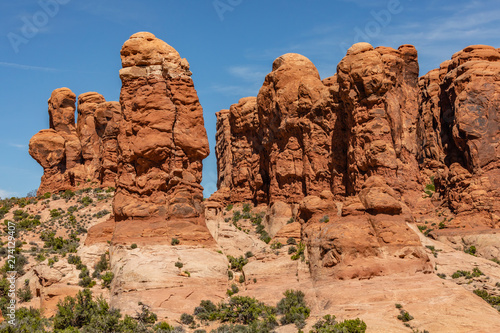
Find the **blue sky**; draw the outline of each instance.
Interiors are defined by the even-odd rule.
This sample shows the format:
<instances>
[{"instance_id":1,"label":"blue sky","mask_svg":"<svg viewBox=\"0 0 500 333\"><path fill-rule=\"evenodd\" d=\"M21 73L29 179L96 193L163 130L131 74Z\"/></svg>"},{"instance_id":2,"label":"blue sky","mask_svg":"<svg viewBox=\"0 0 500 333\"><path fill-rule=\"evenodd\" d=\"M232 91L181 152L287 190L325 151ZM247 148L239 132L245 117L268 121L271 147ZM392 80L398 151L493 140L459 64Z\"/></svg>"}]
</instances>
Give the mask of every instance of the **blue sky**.
<instances>
[{"instance_id":1,"label":"blue sky","mask_svg":"<svg viewBox=\"0 0 500 333\"><path fill-rule=\"evenodd\" d=\"M123 43L136 31L149 31L176 48L190 63L194 82L204 111L205 123L210 142L211 154L204 162L204 177L205 197L216 191L215 112L228 107L243 97L256 95L275 58L285 53L292 52L303 54L313 61L323 78L333 75L347 48L357 41L366 41L375 46L390 46L396 48L402 44L414 44L419 53L421 75L436 67L454 53L471 44L486 44L500 47L500 2L496 0L475 1L411 0L215 0L146 0L142 1L122 0L17 0L1 2L0 8L0 197L21 196L38 187L43 170L28 154L28 141L39 130L48 128L47 100L54 89L67 86L78 95L88 91L98 91L108 100L118 100L121 84L118 73L121 66L119 53Z\"/></svg>"}]
</instances>

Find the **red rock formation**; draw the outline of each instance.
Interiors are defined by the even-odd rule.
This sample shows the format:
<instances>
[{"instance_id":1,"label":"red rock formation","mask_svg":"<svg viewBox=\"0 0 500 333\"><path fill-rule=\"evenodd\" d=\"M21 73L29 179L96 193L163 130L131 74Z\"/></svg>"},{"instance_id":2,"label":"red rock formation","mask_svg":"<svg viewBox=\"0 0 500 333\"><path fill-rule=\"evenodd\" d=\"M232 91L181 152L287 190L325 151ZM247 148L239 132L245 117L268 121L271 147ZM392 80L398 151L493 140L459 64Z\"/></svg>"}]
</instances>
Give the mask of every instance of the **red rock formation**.
<instances>
[{"instance_id":1,"label":"red rock formation","mask_svg":"<svg viewBox=\"0 0 500 333\"><path fill-rule=\"evenodd\" d=\"M500 53L494 47L479 45L468 47L453 55L452 59L441 64L440 69L431 71L420 79L420 96L421 104L419 112L419 136L420 144L419 157L427 174L437 176L436 181L438 190L447 201L453 212L458 215L453 224L467 226L497 226L500 222L500 205L498 199L500 195L500 152L498 145L500 126L498 107L500 103L500 80L498 76L500 69Z\"/></svg>"},{"instance_id":2,"label":"red rock formation","mask_svg":"<svg viewBox=\"0 0 500 333\"><path fill-rule=\"evenodd\" d=\"M121 53L123 67L120 71L122 86L120 101L123 111L124 120L120 128L118 143L120 152L118 169L117 188L114 203L115 219L121 220L159 216L167 219L172 217L195 218L201 216L202 212L201 202L203 197L201 184L202 172L202 160L209 154L209 147L203 120L203 111L194 88L187 60L180 57L176 50L150 33L137 33L124 43Z\"/></svg>"},{"instance_id":3,"label":"red rock formation","mask_svg":"<svg viewBox=\"0 0 500 333\"><path fill-rule=\"evenodd\" d=\"M39 195L47 192L56 193L63 190L82 188L92 186L114 186L114 173L116 173L116 154L109 157L105 165L101 162L101 156L106 155L109 148L103 147L102 135L97 134L96 113L97 108L105 109L110 108L116 111L116 116L112 121L119 122L121 117L119 108L115 102L107 103L101 95L93 92L83 94L79 96L78 105L78 121L75 127L75 109L76 95L67 87L54 90L48 102L49 106L50 129L40 131L30 140L29 153L44 169L44 174L38 191ZM106 128L109 119L103 116L100 120L100 128ZM99 174L107 174L104 180Z\"/></svg>"},{"instance_id":4,"label":"red rock formation","mask_svg":"<svg viewBox=\"0 0 500 333\"><path fill-rule=\"evenodd\" d=\"M413 46L403 45L397 50L390 48L374 48L366 43L359 43L350 48L346 56L339 65L337 75L321 81L315 66L305 57L295 54L287 54L276 59L257 97L257 106L245 114L237 112L248 99L218 114L218 132L219 190L211 199L236 202L246 200L274 205L300 204L296 218L302 221L302 238L308 248L313 276L318 279L332 275L338 278L368 277L399 272L432 272L429 260L417 237L405 223L413 219L402 198L408 193L412 194L404 201L409 202L412 195L421 195L418 164L416 159L418 75L417 52ZM270 217L266 226L271 235L288 234L279 227L290 228L278 218ZM248 179L262 179L261 196L256 196L256 187ZM242 135L242 124L250 124Z\"/></svg>"},{"instance_id":5,"label":"red rock formation","mask_svg":"<svg viewBox=\"0 0 500 333\"><path fill-rule=\"evenodd\" d=\"M257 111L256 97L242 98L238 103L231 106L230 110L223 110L217 113L216 153L218 160L218 188L225 189L221 191L219 195L225 196L225 200L230 199L239 202L255 200L265 200L264 194L262 190L263 181L260 172L260 149L259 136L256 134L259 129L259 121ZM229 189L234 189L230 194Z\"/></svg>"},{"instance_id":6,"label":"red rock formation","mask_svg":"<svg viewBox=\"0 0 500 333\"><path fill-rule=\"evenodd\" d=\"M402 193L408 190L420 189L417 181L419 173L415 156L416 150L417 87L418 69L417 54L414 46L404 45L397 50L391 48L381 47L375 49L366 42L353 45L338 66L338 78L340 95L347 120L349 131L347 154L348 176L347 193L352 194L358 193L366 179L373 175L382 175L391 187Z\"/></svg>"},{"instance_id":7,"label":"red rock formation","mask_svg":"<svg viewBox=\"0 0 500 333\"><path fill-rule=\"evenodd\" d=\"M390 48L374 48L366 43L359 43L352 47L338 67L338 74L322 81L314 65L305 57L295 54L287 54L275 60L272 72L268 74L257 98L256 113L253 104L249 109L250 121L236 111L248 103L248 99L232 106L230 112L222 111L218 114L218 129L219 191L213 199L238 201L251 199L257 202L272 202L279 200L298 203L307 195L319 195L324 191L329 191L337 198L358 194L368 176L377 175L384 176L389 185L397 191L399 196L408 191L420 191L418 165L415 156L417 152L416 132L417 126L418 66L416 49L411 45L403 45L397 50Z\"/></svg>"}]
</instances>

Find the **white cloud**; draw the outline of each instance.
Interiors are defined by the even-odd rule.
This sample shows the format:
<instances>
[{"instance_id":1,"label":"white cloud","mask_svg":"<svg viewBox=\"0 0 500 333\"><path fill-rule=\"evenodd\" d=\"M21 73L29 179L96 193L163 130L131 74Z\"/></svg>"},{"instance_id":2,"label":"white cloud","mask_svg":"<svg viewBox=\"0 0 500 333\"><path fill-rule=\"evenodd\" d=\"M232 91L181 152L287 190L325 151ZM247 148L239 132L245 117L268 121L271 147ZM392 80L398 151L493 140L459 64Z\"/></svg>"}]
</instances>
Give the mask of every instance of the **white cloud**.
<instances>
[{"instance_id":1,"label":"white cloud","mask_svg":"<svg viewBox=\"0 0 500 333\"><path fill-rule=\"evenodd\" d=\"M259 81L260 83L264 82L265 77L267 73L263 71L258 71L260 70L255 67L249 66L233 66L228 68L228 72L232 75L238 78L240 78L246 81L250 81L252 82Z\"/></svg>"},{"instance_id":2,"label":"white cloud","mask_svg":"<svg viewBox=\"0 0 500 333\"><path fill-rule=\"evenodd\" d=\"M236 96L240 98L247 96L256 96L260 87L245 86L233 85L212 85L211 88L214 92L226 95L232 96Z\"/></svg>"},{"instance_id":3,"label":"white cloud","mask_svg":"<svg viewBox=\"0 0 500 333\"><path fill-rule=\"evenodd\" d=\"M2 198L3 199L12 197L17 196L17 193L8 191L1 189L0 190L0 198Z\"/></svg>"},{"instance_id":4,"label":"white cloud","mask_svg":"<svg viewBox=\"0 0 500 333\"><path fill-rule=\"evenodd\" d=\"M43 67L27 65L20 64L7 62L0 62L0 66L25 70L29 70L48 71L58 71L57 69L48 67Z\"/></svg>"},{"instance_id":5,"label":"white cloud","mask_svg":"<svg viewBox=\"0 0 500 333\"><path fill-rule=\"evenodd\" d=\"M21 149L26 149L27 147L28 146L24 144L10 143L9 142L9 146L10 146Z\"/></svg>"}]
</instances>

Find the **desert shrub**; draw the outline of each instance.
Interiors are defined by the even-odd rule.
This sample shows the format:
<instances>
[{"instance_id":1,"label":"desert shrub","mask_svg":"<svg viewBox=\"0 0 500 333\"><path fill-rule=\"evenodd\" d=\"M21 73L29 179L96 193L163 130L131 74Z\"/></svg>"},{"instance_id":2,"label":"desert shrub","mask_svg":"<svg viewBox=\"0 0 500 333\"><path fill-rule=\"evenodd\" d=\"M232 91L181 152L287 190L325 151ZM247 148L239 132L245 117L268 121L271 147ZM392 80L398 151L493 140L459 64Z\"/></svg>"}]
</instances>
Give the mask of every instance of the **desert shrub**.
<instances>
[{"instance_id":1,"label":"desert shrub","mask_svg":"<svg viewBox=\"0 0 500 333\"><path fill-rule=\"evenodd\" d=\"M486 290L477 289L473 291L474 293L475 294L480 297L491 305L495 307L500 311L500 310L498 307L500 304L500 296L494 296L489 294Z\"/></svg>"},{"instance_id":2,"label":"desert shrub","mask_svg":"<svg viewBox=\"0 0 500 333\"><path fill-rule=\"evenodd\" d=\"M194 314L198 319L212 321L217 319L217 307L212 301L208 300L202 300L199 306L194 309Z\"/></svg>"},{"instance_id":3,"label":"desert shrub","mask_svg":"<svg viewBox=\"0 0 500 333\"><path fill-rule=\"evenodd\" d=\"M106 254L102 254L99 261L94 267L94 271L92 276L95 278L99 278L101 275L101 273L109 269L110 267L108 259L107 261L107 256Z\"/></svg>"},{"instance_id":4,"label":"desert shrub","mask_svg":"<svg viewBox=\"0 0 500 333\"><path fill-rule=\"evenodd\" d=\"M287 239L287 245L295 245L297 244L295 238L291 237Z\"/></svg>"},{"instance_id":5,"label":"desert shrub","mask_svg":"<svg viewBox=\"0 0 500 333\"><path fill-rule=\"evenodd\" d=\"M248 259L242 256L236 258L232 256L228 255L227 257L229 261L230 265L230 269L238 271L242 271L243 266L247 264L248 263Z\"/></svg>"},{"instance_id":6,"label":"desert shrub","mask_svg":"<svg viewBox=\"0 0 500 333\"><path fill-rule=\"evenodd\" d=\"M329 217L330 216L326 215L322 217L319 222L324 223L328 223L329 221Z\"/></svg>"},{"instance_id":7,"label":"desert shrub","mask_svg":"<svg viewBox=\"0 0 500 333\"><path fill-rule=\"evenodd\" d=\"M230 289L227 290L226 293L228 296L231 296L239 292L239 289L237 285L236 284L232 284Z\"/></svg>"},{"instance_id":8,"label":"desert shrub","mask_svg":"<svg viewBox=\"0 0 500 333\"><path fill-rule=\"evenodd\" d=\"M181 262L179 261L178 260L175 264L175 268L176 267L180 269L185 265Z\"/></svg>"},{"instance_id":9,"label":"desert shrub","mask_svg":"<svg viewBox=\"0 0 500 333\"><path fill-rule=\"evenodd\" d=\"M401 310L400 313L401 314L397 316L397 319L401 320L402 322L406 322L410 321L414 319L414 317L410 315L407 311L403 310Z\"/></svg>"},{"instance_id":10,"label":"desert shrub","mask_svg":"<svg viewBox=\"0 0 500 333\"><path fill-rule=\"evenodd\" d=\"M262 231L261 234L262 235L258 238L267 244L271 241L272 238L270 236L266 231Z\"/></svg>"},{"instance_id":11,"label":"desert shrub","mask_svg":"<svg viewBox=\"0 0 500 333\"><path fill-rule=\"evenodd\" d=\"M176 238L172 238L171 241L171 245L177 245L181 242Z\"/></svg>"},{"instance_id":12,"label":"desert shrub","mask_svg":"<svg viewBox=\"0 0 500 333\"><path fill-rule=\"evenodd\" d=\"M70 199L75 196L75 192L72 191L68 189L68 190L65 191L60 193L60 197L64 199Z\"/></svg>"},{"instance_id":13,"label":"desert shrub","mask_svg":"<svg viewBox=\"0 0 500 333\"><path fill-rule=\"evenodd\" d=\"M302 291L287 290L284 294L285 297L278 302L277 307L278 314L282 314L283 316L280 321L284 325L288 324L293 323L299 328L303 328L305 325L305 320L309 317L310 313L310 309L308 308L304 298L305 296Z\"/></svg>"},{"instance_id":14,"label":"desert shrub","mask_svg":"<svg viewBox=\"0 0 500 333\"><path fill-rule=\"evenodd\" d=\"M364 333L367 327L366 323L358 318L351 320L347 320L340 322L335 321L336 317L331 315L326 315L314 325L312 330L308 333Z\"/></svg>"},{"instance_id":15,"label":"desert shrub","mask_svg":"<svg viewBox=\"0 0 500 333\"><path fill-rule=\"evenodd\" d=\"M474 246L470 246L470 247L465 249L464 252L475 256L476 254L476 247Z\"/></svg>"},{"instance_id":16,"label":"desert shrub","mask_svg":"<svg viewBox=\"0 0 500 333\"><path fill-rule=\"evenodd\" d=\"M241 212L239 211L235 211L233 214L232 220L234 224L235 223L238 222L242 217Z\"/></svg>"},{"instance_id":17,"label":"desert shrub","mask_svg":"<svg viewBox=\"0 0 500 333\"><path fill-rule=\"evenodd\" d=\"M51 218L56 218L61 216L61 212L57 209L52 209L51 208L50 213Z\"/></svg>"},{"instance_id":18,"label":"desert shrub","mask_svg":"<svg viewBox=\"0 0 500 333\"><path fill-rule=\"evenodd\" d=\"M108 210L104 209L105 210L102 210L96 213L95 216L97 218L101 218L107 215L107 214L111 214L110 213Z\"/></svg>"},{"instance_id":19,"label":"desert shrub","mask_svg":"<svg viewBox=\"0 0 500 333\"><path fill-rule=\"evenodd\" d=\"M230 204L226 207L226 211L229 211L233 209L233 205L231 204Z\"/></svg>"},{"instance_id":20,"label":"desert shrub","mask_svg":"<svg viewBox=\"0 0 500 333\"><path fill-rule=\"evenodd\" d=\"M114 277L114 274L111 272L109 271L102 275L101 274L102 283L103 287L108 288L109 288L112 281Z\"/></svg>"},{"instance_id":21,"label":"desert shrub","mask_svg":"<svg viewBox=\"0 0 500 333\"><path fill-rule=\"evenodd\" d=\"M290 246L288 249L288 253L289 255L294 253L297 252L297 248L294 246Z\"/></svg>"},{"instance_id":22,"label":"desert shrub","mask_svg":"<svg viewBox=\"0 0 500 333\"><path fill-rule=\"evenodd\" d=\"M427 197L429 198L433 196L435 192L434 176L430 177L430 183L425 186L424 190L425 196L423 197Z\"/></svg>"},{"instance_id":23,"label":"desert shrub","mask_svg":"<svg viewBox=\"0 0 500 333\"><path fill-rule=\"evenodd\" d=\"M24 280L24 284L23 288L19 289L18 294L18 296L21 302L29 302L33 297L33 295L29 286L29 279Z\"/></svg>"},{"instance_id":24,"label":"desert shrub","mask_svg":"<svg viewBox=\"0 0 500 333\"><path fill-rule=\"evenodd\" d=\"M247 213L251 211L251 205L247 203L244 203L243 206L242 211L245 213Z\"/></svg>"},{"instance_id":25,"label":"desert shrub","mask_svg":"<svg viewBox=\"0 0 500 333\"><path fill-rule=\"evenodd\" d=\"M250 251L249 251L245 253L245 257L248 258L250 258L254 256L254 254Z\"/></svg>"},{"instance_id":26,"label":"desert shrub","mask_svg":"<svg viewBox=\"0 0 500 333\"><path fill-rule=\"evenodd\" d=\"M291 259L293 260L297 260L300 258L303 262L305 259L305 244L304 244L301 242L299 242L298 247L296 253L291 256Z\"/></svg>"},{"instance_id":27,"label":"desert shrub","mask_svg":"<svg viewBox=\"0 0 500 333\"><path fill-rule=\"evenodd\" d=\"M283 246L284 245L279 242L273 242L275 243L271 244L271 249L279 249L283 247Z\"/></svg>"},{"instance_id":28,"label":"desert shrub","mask_svg":"<svg viewBox=\"0 0 500 333\"><path fill-rule=\"evenodd\" d=\"M136 243L131 244L131 248L130 246L131 249L136 249L138 247Z\"/></svg>"},{"instance_id":29,"label":"desert shrub","mask_svg":"<svg viewBox=\"0 0 500 333\"><path fill-rule=\"evenodd\" d=\"M180 318L182 324L189 325L193 323L194 322L194 318L193 316L186 313L183 313Z\"/></svg>"},{"instance_id":30,"label":"desert shrub","mask_svg":"<svg viewBox=\"0 0 500 333\"><path fill-rule=\"evenodd\" d=\"M231 280L233 279L234 275L232 271L230 270L228 270L228 279Z\"/></svg>"},{"instance_id":31,"label":"desert shrub","mask_svg":"<svg viewBox=\"0 0 500 333\"><path fill-rule=\"evenodd\" d=\"M26 273L24 269L25 266L28 262L28 260L23 254L19 253L14 253L14 258L10 257L9 260L5 261L5 262L0 271L3 273L10 271L16 271L18 276L22 276Z\"/></svg>"},{"instance_id":32,"label":"desert shrub","mask_svg":"<svg viewBox=\"0 0 500 333\"><path fill-rule=\"evenodd\" d=\"M40 310L37 309L20 307L15 313L16 319L16 324L15 328L8 323L8 321L4 321L2 325L0 325L0 332L25 333L44 333L49 332L50 321L42 316Z\"/></svg>"},{"instance_id":33,"label":"desert shrub","mask_svg":"<svg viewBox=\"0 0 500 333\"><path fill-rule=\"evenodd\" d=\"M79 202L85 207L86 207L92 203L93 201L90 197L86 196L79 199Z\"/></svg>"},{"instance_id":34,"label":"desert shrub","mask_svg":"<svg viewBox=\"0 0 500 333\"><path fill-rule=\"evenodd\" d=\"M74 298L69 296L62 301L59 302L57 306L58 310L54 318L54 329L59 329L63 330L70 327L79 328L99 327L99 332L113 332L113 328L118 325L121 316L119 310L111 309L108 304L104 299L98 298L95 302L92 298L92 293L89 289L85 289L79 292Z\"/></svg>"}]
</instances>

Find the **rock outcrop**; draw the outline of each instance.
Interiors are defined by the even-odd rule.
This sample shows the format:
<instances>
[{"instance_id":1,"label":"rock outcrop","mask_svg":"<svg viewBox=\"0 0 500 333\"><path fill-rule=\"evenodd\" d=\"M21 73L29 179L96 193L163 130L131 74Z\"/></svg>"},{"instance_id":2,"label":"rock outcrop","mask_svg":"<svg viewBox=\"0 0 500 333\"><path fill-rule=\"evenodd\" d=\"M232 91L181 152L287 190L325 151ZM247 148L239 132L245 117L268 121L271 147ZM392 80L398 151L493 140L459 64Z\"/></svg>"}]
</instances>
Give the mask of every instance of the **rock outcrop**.
<instances>
[{"instance_id":1,"label":"rock outcrop","mask_svg":"<svg viewBox=\"0 0 500 333\"><path fill-rule=\"evenodd\" d=\"M121 53L123 67L120 71L122 86L120 100L124 118L118 138L120 153L118 169L117 188L114 205L115 218L119 220L156 216L171 217L198 217L204 212L200 204L203 198L201 183L202 173L202 160L210 153L203 118L203 111L194 88L187 60L180 57L176 50L150 33L136 33L124 44Z\"/></svg>"},{"instance_id":2,"label":"rock outcrop","mask_svg":"<svg viewBox=\"0 0 500 333\"><path fill-rule=\"evenodd\" d=\"M359 43L350 48L346 56L338 66L337 74L322 81L317 70L310 60L298 54L286 54L274 60L272 72L267 75L256 99L248 98L218 113L217 137L218 143L216 152L219 163L219 190L211 197L213 201L233 202L250 201L274 206L291 205L286 211L296 211L292 219L301 222L300 232L309 252L311 271L316 280L330 275L340 279L357 277L362 278L399 272L432 272L429 260L418 239L405 223L413 221L408 207L415 195L421 195L420 175L417 160L418 67L417 52L413 46L403 45L398 50L380 47L375 49L368 43ZM271 214L267 220L266 229L272 236L297 233L298 223L287 224Z\"/></svg>"},{"instance_id":3,"label":"rock outcrop","mask_svg":"<svg viewBox=\"0 0 500 333\"><path fill-rule=\"evenodd\" d=\"M38 192L39 195L47 192L56 193L63 190L82 188L92 186L114 186L117 162L116 147L107 143L114 134L106 128L115 128L121 119L121 110L118 102L106 102L103 96L95 92L91 92L80 95L78 99L78 119L75 125L75 109L76 95L67 87L54 90L48 102L49 108L50 129L40 131L30 140L29 151L31 156L45 169ZM97 122L99 108L101 114L113 113L115 117L101 116Z\"/></svg>"},{"instance_id":4,"label":"rock outcrop","mask_svg":"<svg viewBox=\"0 0 500 333\"><path fill-rule=\"evenodd\" d=\"M429 72L420 79L419 140L419 158L425 173L436 176L437 190L446 200L453 213L458 214L453 225L475 227L498 227L500 222L500 149L498 144L500 132L499 107L500 103L500 52L491 46L477 45L468 47L453 55L452 59L441 64L440 68Z\"/></svg>"},{"instance_id":5,"label":"rock outcrop","mask_svg":"<svg viewBox=\"0 0 500 333\"><path fill-rule=\"evenodd\" d=\"M217 251L218 247L206 225L203 205L202 170L202 160L210 153L203 117L203 110L199 102L186 59L182 59L175 49L149 32L141 32L133 35L124 44L121 51L122 67L120 74L122 85L120 100L123 118L118 128L111 128L109 132L116 136L104 136L109 145L118 146L118 157L116 191L113 203L114 218L89 230L88 244L110 241L111 266L115 276L111 289L114 296L111 301L112 306L120 307L125 313L133 314L137 309L138 302L146 300L159 318L178 318L184 312L188 312L199 304L202 299L216 299L224 297L227 285L227 258ZM131 248L131 244L137 244L136 250ZM107 116L98 117L98 122Z\"/></svg>"}]
</instances>

